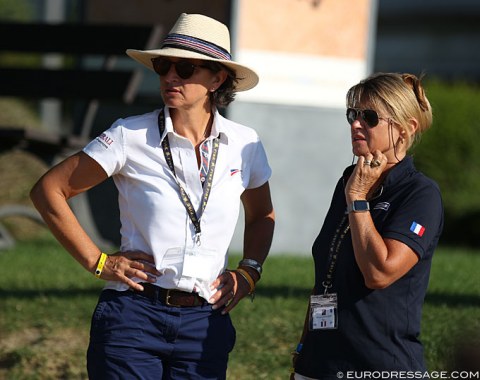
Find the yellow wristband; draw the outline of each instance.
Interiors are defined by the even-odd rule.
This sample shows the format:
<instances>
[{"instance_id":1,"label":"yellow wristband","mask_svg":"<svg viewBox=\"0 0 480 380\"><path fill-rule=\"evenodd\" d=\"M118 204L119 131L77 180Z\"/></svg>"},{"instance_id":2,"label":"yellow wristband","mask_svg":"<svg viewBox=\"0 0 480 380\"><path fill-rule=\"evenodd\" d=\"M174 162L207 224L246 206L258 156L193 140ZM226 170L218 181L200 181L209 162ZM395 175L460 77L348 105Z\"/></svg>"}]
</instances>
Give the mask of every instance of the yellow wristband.
<instances>
[{"instance_id":1,"label":"yellow wristband","mask_svg":"<svg viewBox=\"0 0 480 380\"><path fill-rule=\"evenodd\" d=\"M108 255L107 254L102 252L96 269L94 273L97 278L100 278L102 272Z\"/></svg>"},{"instance_id":2,"label":"yellow wristband","mask_svg":"<svg viewBox=\"0 0 480 380\"><path fill-rule=\"evenodd\" d=\"M255 289L255 283L253 279L250 274L246 271L240 268L237 268L236 270L248 283L250 287L250 291L249 294L253 293Z\"/></svg>"}]
</instances>

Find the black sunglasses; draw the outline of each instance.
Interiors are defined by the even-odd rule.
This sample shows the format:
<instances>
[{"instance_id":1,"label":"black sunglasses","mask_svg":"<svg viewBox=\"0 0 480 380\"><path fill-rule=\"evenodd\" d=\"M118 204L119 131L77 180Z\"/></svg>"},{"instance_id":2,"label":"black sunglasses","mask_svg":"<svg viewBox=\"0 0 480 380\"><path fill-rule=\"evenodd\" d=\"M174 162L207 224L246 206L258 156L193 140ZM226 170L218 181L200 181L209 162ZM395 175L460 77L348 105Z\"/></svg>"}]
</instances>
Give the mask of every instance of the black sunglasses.
<instances>
[{"instance_id":1,"label":"black sunglasses","mask_svg":"<svg viewBox=\"0 0 480 380\"><path fill-rule=\"evenodd\" d=\"M346 112L347 121L351 126L356 119L360 116L362 120L366 122L369 127L374 127L378 125L379 121L383 117L380 117L376 111L367 109L363 110L354 108L348 108Z\"/></svg>"},{"instance_id":2,"label":"black sunglasses","mask_svg":"<svg viewBox=\"0 0 480 380\"><path fill-rule=\"evenodd\" d=\"M166 75L169 71L172 65L173 65L178 76L183 79L189 79L193 75L195 70L197 67L208 68L207 66L201 65L196 65L184 60L177 62L173 62L169 60L164 58L156 57L157 58L152 58L152 62L154 70L158 75L162 76Z\"/></svg>"}]
</instances>

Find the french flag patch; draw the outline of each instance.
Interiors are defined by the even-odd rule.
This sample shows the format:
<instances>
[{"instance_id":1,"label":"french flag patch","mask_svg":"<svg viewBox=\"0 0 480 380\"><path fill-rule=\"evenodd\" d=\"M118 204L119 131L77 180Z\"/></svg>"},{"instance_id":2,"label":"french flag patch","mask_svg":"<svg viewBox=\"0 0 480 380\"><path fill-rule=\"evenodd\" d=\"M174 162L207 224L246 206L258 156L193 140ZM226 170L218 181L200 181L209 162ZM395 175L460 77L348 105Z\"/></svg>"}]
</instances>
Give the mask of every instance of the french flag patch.
<instances>
[{"instance_id":1,"label":"french flag patch","mask_svg":"<svg viewBox=\"0 0 480 380\"><path fill-rule=\"evenodd\" d=\"M413 232L419 236L420 236L421 238L425 231L425 227L415 222L412 222L410 229Z\"/></svg>"}]
</instances>

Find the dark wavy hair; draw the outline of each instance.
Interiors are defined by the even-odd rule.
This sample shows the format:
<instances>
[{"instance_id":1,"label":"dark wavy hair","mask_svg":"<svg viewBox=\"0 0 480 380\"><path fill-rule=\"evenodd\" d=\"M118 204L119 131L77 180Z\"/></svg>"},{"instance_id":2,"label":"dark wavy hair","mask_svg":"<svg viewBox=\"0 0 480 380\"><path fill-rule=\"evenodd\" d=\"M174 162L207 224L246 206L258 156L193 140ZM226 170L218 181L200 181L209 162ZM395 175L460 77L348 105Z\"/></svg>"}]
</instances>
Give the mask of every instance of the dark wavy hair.
<instances>
[{"instance_id":1,"label":"dark wavy hair","mask_svg":"<svg viewBox=\"0 0 480 380\"><path fill-rule=\"evenodd\" d=\"M210 93L210 100L212 104L216 107L223 108L227 107L235 98L236 91L235 90L235 85L238 80L235 72L231 69L220 63L211 61L204 61L204 65L210 70L215 73L223 70L227 73L227 77L223 84L215 91Z\"/></svg>"}]
</instances>

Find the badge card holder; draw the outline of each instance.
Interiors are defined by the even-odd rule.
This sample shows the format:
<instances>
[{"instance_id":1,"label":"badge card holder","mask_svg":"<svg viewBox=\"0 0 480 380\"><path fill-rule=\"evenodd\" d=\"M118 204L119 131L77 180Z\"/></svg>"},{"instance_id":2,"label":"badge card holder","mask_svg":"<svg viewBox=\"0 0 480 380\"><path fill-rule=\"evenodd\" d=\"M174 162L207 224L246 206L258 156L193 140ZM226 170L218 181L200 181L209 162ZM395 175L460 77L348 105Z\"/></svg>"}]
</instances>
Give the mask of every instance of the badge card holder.
<instances>
[{"instance_id":1,"label":"badge card holder","mask_svg":"<svg viewBox=\"0 0 480 380\"><path fill-rule=\"evenodd\" d=\"M319 330L338 329L338 311L337 296L336 292L331 294L311 295L310 301L309 330Z\"/></svg>"},{"instance_id":2,"label":"badge card holder","mask_svg":"<svg viewBox=\"0 0 480 380\"><path fill-rule=\"evenodd\" d=\"M219 258L221 258L215 250L211 250L199 247L185 249L184 256L182 276L185 276L195 278L206 281L210 283L214 281L218 274Z\"/></svg>"},{"instance_id":3,"label":"badge card holder","mask_svg":"<svg viewBox=\"0 0 480 380\"><path fill-rule=\"evenodd\" d=\"M337 293L327 293L332 286L338 257L341 245L349 230L348 215L344 215L337 228L330 244L329 251L329 261L326 280L322 282L324 289L324 294L312 295L310 300L309 330L321 330L338 329L338 306Z\"/></svg>"}]
</instances>

